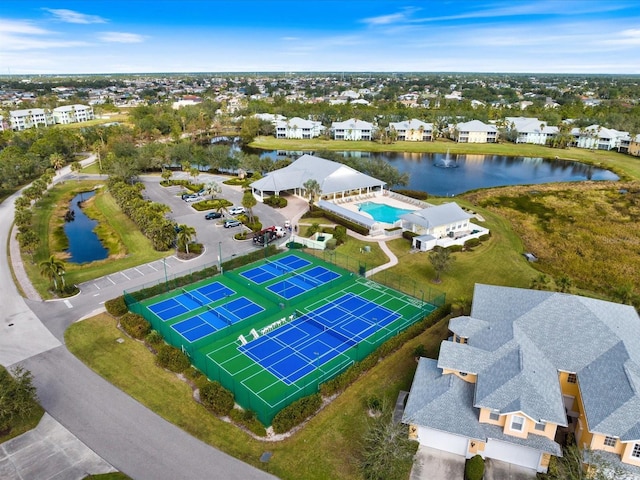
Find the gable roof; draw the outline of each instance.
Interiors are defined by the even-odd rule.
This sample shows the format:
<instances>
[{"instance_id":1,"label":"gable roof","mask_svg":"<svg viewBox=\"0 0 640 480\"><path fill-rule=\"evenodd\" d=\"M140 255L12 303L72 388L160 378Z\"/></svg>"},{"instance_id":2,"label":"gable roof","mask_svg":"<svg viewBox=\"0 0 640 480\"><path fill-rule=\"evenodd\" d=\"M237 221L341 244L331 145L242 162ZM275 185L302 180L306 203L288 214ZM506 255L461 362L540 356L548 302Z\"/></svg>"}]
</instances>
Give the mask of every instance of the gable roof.
<instances>
[{"instance_id":1,"label":"gable roof","mask_svg":"<svg viewBox=\"0 0 640 480\"><path fill-rule=\"evenodd\" d=\"M305 154L286 167L269 173L264 177L254 182L250 185L253 189L261 191L274 191L279 192L303 187L304 183L312 178L320 184L322 194L336 193L360 188L375 187L381 187L385 185L383 181L362 173L346 165L311 155Z\"/></svg>"},{"instance_id":2,"label":"gable roof","mask_svg":"<svg viewBox=\"0 0 640 480\"><path fill-rule=\"evenodd\" d=\"M359 119L352 118L342 122L332 122L331 128L334 129L357 130L373 130L373 124Z\"/></svg>"},{"instance_id":3,"label":"gable roof","mask_svg":"<svg viewBox=\"0 0 640 480\"><path fill-rule=\"evenodd\" d=\"M487 124L478 120L472 120L468 122L457 123L456 127L458 131L479 132L497 132L497 128L493 125Z\"/></svg>"},{"instance_id":4,"label":"gable roof","mask_svg":"<svg viewBox=\"0 0 640 480\"><path fill-rule=\"evenodd\" d=\"M434 228L469 219L474 216L466 212L455 202L451 202L440 205L429 207L401 215L400 218L404 221L427 228Z\"/></svg>"},{"instance_id":5,"label":"gable roof","mask_svg":"<svg viewBox=\"0 0 640 480\"><path fill-rule=\"evenodd\" d=\"M468 336L468 343L451 347L450 342L443 342L438 366L448 369L449 358L454 368L461 366L467 348L471 361L478 358L475 405L499 410L505 414L510 409L518 409L537 421L544 420L564 424L564 407L558 379L558 371L576 373L581 392L589 430L628 440L640 440L640 343L640 318L632 306L561 293L476 284L471 315L463 320L449 323L450 330L457 334L460 327Z\"/></svg>"},{"instance_id":6,"label":"gable roof","mask_svg":"<svg viewBox=\"0 0 640 480\"><path fill-rule=\"evenodd\" d=\"M414 130L418 131L422 127L424 131L431 131L433 128L433 124L429 123L416 119L406 120L408 121L394 122L390 122L389 127L394 129L398 131L407 130Z\"/></svg>"}]
</instances>

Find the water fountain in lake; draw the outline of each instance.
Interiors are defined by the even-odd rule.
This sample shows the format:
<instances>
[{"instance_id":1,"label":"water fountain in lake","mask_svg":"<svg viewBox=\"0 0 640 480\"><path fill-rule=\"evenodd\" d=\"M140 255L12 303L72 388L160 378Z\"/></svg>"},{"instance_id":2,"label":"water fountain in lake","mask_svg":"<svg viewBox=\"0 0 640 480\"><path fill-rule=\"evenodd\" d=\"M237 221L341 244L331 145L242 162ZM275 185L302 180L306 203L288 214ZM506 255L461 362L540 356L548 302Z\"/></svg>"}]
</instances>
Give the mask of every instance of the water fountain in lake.
<instances>
[{"instance_id":1,"label":"water fountain in lake","mask_svg":"<svg viewBox=\"0 0 640 480\"><path fill-rule=\"evenodd\" d=\"M444 158L439 158L434 161L434 166L442 168L457 168L458 166L457 162L456 160L451 158L449 151L448 149Z\"/></svg>"}]
</instances>

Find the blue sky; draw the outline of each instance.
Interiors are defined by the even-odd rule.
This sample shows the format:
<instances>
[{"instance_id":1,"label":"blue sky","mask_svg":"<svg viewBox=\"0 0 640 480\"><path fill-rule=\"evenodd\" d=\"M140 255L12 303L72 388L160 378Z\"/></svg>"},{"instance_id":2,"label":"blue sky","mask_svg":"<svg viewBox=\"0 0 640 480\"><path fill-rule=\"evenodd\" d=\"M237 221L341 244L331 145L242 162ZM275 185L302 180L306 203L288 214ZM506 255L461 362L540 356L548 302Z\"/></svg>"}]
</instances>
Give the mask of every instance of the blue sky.
<instances>
[{"instance_id":1,"label":"blue sky","mask_svg":"<svg viewBox=\"0 0 640 480\"><path fill-rule=\"evenodd\" d=\"M0 0L0 74L130 73L139 72L299 72L318 71L341 72L363 71L478 72L623 73L640 74L640 0L423 0L406 2L395 0L249 0L153 0L90 0L78 1Z\"/></svg>"}]
</instances>

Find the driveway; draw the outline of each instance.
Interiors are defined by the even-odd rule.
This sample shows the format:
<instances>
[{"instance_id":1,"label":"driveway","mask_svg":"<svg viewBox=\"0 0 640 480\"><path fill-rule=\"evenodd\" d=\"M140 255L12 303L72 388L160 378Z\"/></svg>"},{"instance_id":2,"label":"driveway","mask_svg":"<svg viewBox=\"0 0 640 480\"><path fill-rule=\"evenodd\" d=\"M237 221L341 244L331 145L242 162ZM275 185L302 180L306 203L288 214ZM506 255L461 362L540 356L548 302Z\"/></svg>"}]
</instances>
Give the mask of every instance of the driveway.
<instances>
[{"instance_id":1,"label":"driveway","mask_svg":"<svg viewBox=\"0 0 640 480\"><path fill-rule=\"evenodd\" d=\"M522 467L505 462L493 459L486 459L485 464L485 473L484 480L532 480L536 479L536 474L535 470Z\"/></svg>"},{"instance_id":2,"label":"driveway","mask_svg":"<svg viewBox=\"0 0 640 480\"><path fill-rule=\"evenodd\" d=\"M416 454L411 472L410 480L464 480L465 457L450 453L421 445Z\"/></svg>"}]
</instances>

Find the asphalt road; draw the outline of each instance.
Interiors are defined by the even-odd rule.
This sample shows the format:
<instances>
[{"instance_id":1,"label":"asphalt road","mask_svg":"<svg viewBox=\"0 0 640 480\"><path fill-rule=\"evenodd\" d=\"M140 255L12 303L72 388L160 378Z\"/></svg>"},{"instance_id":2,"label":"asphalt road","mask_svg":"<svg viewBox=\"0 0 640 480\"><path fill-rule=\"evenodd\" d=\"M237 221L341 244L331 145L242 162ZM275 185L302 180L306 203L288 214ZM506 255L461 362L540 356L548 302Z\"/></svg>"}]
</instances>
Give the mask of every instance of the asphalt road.
<instances>
[{"instance_id":1,"label":"asphalt road","mask_svg":"<svg viewBox=\"0 0 640 480\"><path fill-rule=\"evenodd\" d=\"M124 288L131 288L164 277L164 271L160 270L116 284L97 290L84 289L80 295L64 301L39 302L25 301L15 288L5 255L0 257L0 302L2 309L0 316L0 363L6 366L20 363L32 372L40 401L47 412L109 463L136 480L215 479L269 479L274 477L199 441L163 419L97 375L78 360L62 345L64 330L73 322L93 312L107 300L121 294ZM15 196L0 204L0 244L6 245L13 218L13 204ZM218 253L209 248L206 254L190 262L175 262L173 273L177 274L217 260ZM232 256L234 243L230 243L228 249ZM69 174L67 167L58 180ZM222 241L212 237L213 244Z\"/></svg>"}]
</instances>

